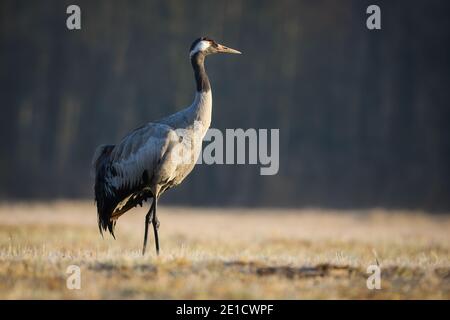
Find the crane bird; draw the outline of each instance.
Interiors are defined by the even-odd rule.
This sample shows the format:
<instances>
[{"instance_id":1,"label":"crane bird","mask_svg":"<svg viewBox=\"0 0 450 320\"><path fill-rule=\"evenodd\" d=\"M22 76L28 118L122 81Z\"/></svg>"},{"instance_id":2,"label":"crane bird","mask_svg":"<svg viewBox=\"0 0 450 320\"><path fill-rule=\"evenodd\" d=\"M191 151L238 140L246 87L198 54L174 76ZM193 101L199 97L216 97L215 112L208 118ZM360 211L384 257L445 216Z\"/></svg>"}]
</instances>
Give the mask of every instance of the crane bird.
<instances>
[{"instance_id":1,"label":"crane bird","mask_svg":"<svg viewBox=\"0 0 450 320\"><path fill-rule=\"evenodd\" d=\"M157 207L158 200L165 191L180 184L192 170L200 154L202 141L211 123L212 101L211 87L204 65L205 57L211 54L220 53L240 54L241 52L217 43L209 38L203 37L195 40L191 45L189 54L192 67L195 75L196 91L193 103L188 107L176 113L162 119L148 123L136 129L127 135L116 145L101 145L96 149L93 160L93 164L95 172L95 199L97 206L98 224L101 235L107 229L115 239L114 230L118 218L129 210L138 205L142 206L143 202L152 200L150 208L145 217L145 227L142 254L145 255L149 223L152 223L155 239L156 253L159 254L159 249Z\"/></svg>"}]
</instances>

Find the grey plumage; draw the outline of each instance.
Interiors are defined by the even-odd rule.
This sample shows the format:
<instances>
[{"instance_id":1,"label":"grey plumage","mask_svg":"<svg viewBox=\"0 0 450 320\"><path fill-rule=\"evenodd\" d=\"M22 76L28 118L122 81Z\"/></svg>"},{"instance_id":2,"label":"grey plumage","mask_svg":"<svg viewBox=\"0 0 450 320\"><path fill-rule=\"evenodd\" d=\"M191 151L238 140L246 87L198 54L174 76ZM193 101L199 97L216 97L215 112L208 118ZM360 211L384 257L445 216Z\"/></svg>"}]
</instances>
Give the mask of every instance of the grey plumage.
<instances>
[{"instance_id":1,"label":"grey plumage","mask_svg":"<svg viewBox=\"0 0 450 320\"><path fill-rule=\"evenodd\" d=\"M149 222L153 224L157 254L159 250L158 231L159 223L156 213L157 203L160 196L167 190L181 183L193 169L201 150L202 141L211 123L212 97L209 81L204 68L204 59L207 55L220 52L235 53L239 52L216 43L211 39L199 38L191 45L190 58L194 70L197 89L193 103L188 107L170 116L147 124L134 130L126 136L116 145L102 145L98 147L94 155L93 164L95 171L95 197L97 205L98 221L100 232L107 230L114 236L114 229L117 219L123 214L132 208L152 198L152 205L146 216L143 255L145 251Z\"/></svg>"}]
</instances>

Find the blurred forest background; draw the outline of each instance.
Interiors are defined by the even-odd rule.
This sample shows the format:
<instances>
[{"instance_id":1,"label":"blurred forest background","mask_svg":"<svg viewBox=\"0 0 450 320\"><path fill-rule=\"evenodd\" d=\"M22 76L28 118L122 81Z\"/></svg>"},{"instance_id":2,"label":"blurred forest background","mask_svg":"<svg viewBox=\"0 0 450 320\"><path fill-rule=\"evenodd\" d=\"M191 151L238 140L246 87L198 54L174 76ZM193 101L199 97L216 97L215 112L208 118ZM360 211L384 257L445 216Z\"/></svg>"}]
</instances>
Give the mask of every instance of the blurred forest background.
<instances>
[{"instance_id":1,"label":"blurred forest background","mask_svg":"<svg viewBox=\"0 0 450 320\"><path fill-rule=\"evenodd\" d=\"M196 205L269 206L313 206L343 208L373 207L420 208L438 211L450 209L450 1L259 1L112 1L0 0L0 199L93 198L91 160L95 147L102 143L116 143L129 131L145 123L172 113L191 103L195 87L187 50L195 38L205 35L244 52L242 56L213 56L206 63L212 85L214 98L212 127L220 128L280 128L280 172L274 176L260 176L258 165L199 165L181 186L165 195L164 203ZM69 4L80 5L82 13L82 31L69 31L66 27L66 9ZM369 31L366 27L366 8L370 3L381 6L382 31Z\"/></svg>"}]
</instances>

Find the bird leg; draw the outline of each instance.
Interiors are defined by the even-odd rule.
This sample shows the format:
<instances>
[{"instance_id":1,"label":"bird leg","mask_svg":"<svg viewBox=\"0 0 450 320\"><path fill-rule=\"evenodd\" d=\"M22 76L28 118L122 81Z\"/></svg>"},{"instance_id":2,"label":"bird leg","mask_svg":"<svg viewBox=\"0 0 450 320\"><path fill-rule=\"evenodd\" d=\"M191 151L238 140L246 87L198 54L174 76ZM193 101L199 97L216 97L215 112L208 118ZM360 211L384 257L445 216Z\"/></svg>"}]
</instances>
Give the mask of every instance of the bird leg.
<instances>
[{"instance_id":1,"label":"bird leg","mask_svg":"<svg viewBox=\"0 0 450 320\"><path fill-rule=\"evenodd\" d=\"M155 197L154 200L153 205L154 203L153 210L152 221L155 239L156 251L157 255L159 255L159 244L158 229L160 224L156 213L157 201L157 197Z\"/></svg>"},{"instance_id":2,"label":"bird leg","mask_svg":"<svg viewBox=\"0 0 450 320\"><path fill-rule=\"evenodd\" d=\"M154 210L155 200L153 200L152 204L145 218L145 228L144 241L142 253L143 257L145 254L147 241L148 233L148 227L150 223L151 219L153 221Z\"/></svg>"},{"instance_id":3,"label":"bird leg","mask_svg":"<svg viewBox=\"0 0 450 320\"><path fill-rule=\"evenodd\" d=\"M156 227L158 230L160 226L160 222L156 214L155 214L154 218L156 221Z\"/></svg>"}]
</instances>

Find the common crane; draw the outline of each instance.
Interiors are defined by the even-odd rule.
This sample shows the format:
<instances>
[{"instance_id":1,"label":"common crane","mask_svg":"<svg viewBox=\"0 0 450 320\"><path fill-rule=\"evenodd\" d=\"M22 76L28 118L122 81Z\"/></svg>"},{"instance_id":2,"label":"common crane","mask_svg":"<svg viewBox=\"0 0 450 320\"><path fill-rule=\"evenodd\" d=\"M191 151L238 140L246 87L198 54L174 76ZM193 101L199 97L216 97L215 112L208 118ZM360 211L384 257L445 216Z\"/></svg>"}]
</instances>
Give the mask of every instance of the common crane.
<instances>
[{"instance_id":1,"label":"common crane","mask_svg":"<svg viewBox=\"0 0 450 320\"><path fill-rule=\"evenodd\" d=\"M204 67L204 60L207 55L218 53L240 54L240 52L217 43L209 38L203 37L195 40L191 45L189 54L195 76L196 90L194 101L190 106L176 113L162 119L149 123L136 129L123 138L117 145L102 145L97 148L93 160L93 164L95 171L95 199L97 206L98 224L101 235L107 229L114 237L114 229L118 218L132 208L148 200L152 200L150 208L145 217L145 230L142 254L145 254L149 224L152 223L155 239L156 253L159 254L159 250L157 206L158 200L163 193L169 189L180 184L193 169L201 150L202 141L210 125L212 108L212 97L210 83Z\"/></svg>"}]
</instances>

